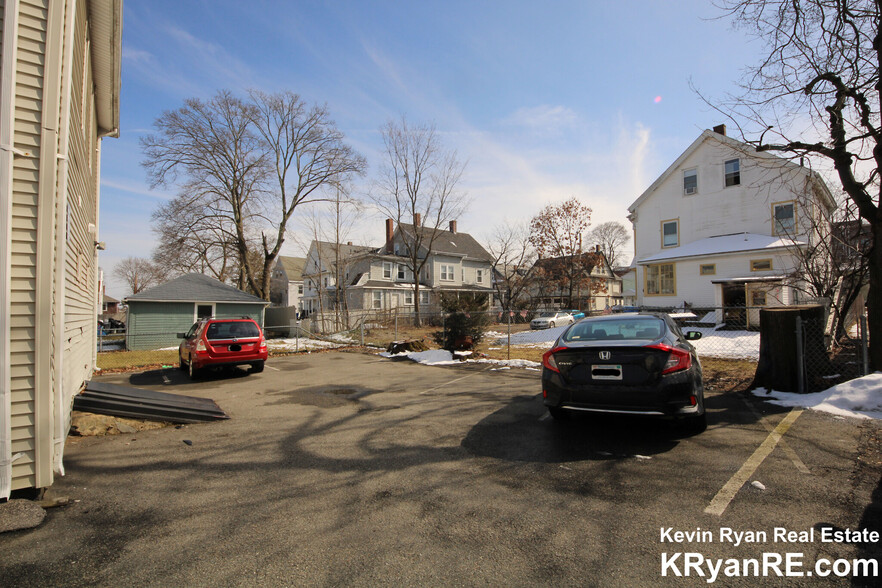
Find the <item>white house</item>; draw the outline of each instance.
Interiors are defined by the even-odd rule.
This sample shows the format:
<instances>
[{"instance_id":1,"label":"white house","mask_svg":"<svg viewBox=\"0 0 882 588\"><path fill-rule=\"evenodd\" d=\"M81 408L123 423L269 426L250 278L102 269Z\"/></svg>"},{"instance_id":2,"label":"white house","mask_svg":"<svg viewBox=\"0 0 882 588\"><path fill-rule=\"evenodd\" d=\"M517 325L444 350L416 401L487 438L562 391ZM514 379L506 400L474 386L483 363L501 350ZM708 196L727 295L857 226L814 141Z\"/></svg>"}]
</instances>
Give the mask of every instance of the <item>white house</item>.
<instances>
[{"instance_id":1,"label":"white house","mask_svg":"<svg viewBox=\"0 0 882 588\"><path fill-rule=\"evenodd\" d=\"M724 124L711 131L705 130L628 209L634 231L637 303L643 307L679 307L685 304L702 307L757 307L799 303L800 267L798 251L817 236L812 228L826 222L835 205L831 194L818 174L795 163L764 152L757 152L751 146L726 136ZM750 325L758 320L758 310L746 313Z\"/></svg>"},{"instance_id":2,"label":"white house","mask_svg":"<svg viewBox=\"0 0 882 588\"><path fill-rule=\"evenodd\" d=\"M294 307L299 312L304 310L301 300L304 294L304 283L302 275L306 262L305 258L279 255L272 273L270 288L270 300L273 306Z\"/></svg>"},{"instance_id":3,"label":"white house","mask_svg":"<svg viewBox=\"0 0 882 588\"><path fill-rule=\"evenodd\" d=\"M0 247L0 499L8 498L11 491L46 488L63 469L62 460L73 397L83 389L95 366L99 289L98 252L101 248L98 226L101 138L118 136L122 13L122 0L0 0Z\"/></svg>"}]
</instances>

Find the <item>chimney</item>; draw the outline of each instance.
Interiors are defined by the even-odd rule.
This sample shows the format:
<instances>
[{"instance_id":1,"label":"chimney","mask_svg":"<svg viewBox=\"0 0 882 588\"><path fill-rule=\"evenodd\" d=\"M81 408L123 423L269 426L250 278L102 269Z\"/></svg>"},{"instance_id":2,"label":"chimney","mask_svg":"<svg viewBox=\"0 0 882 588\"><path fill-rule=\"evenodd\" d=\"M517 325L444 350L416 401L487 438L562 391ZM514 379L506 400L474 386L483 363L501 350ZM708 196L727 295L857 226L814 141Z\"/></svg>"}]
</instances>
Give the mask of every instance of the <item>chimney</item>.
<instances>
[{"instance_id":1,"label":"chimney","mask_svg":"<svg viewBox=\"0 0 882 588\"><path fill-rule=\"evenodd\" d=\"M421 218L421 214L419 213L414 213L413 222L413 224L415 228L419 228L420 226Z\"/></svg>"},{"instance_id":2,"label":"chimney","mask_svg":"<svg viewBox=\"0 0 882 588\"><path fill-rule=\"evenodd\" d=\"M353 247L353 242L348 240L347 245L351 247L352 245Z\"/></svg>"},{"instance_id":3,"label":"chimney","mask_svg":"<svg viewBox=\"0 0 882 588\"><path fill-rule=\"evenodd\" d=\"M455 234L457 231L457 221L452 219L449 223L449 229L451 233Z\"/></svg>"},{"instance_id":4,"label":"chimney","mask_svg":"<svg viewBox=\"0 0 882 588\"><path fill-rule=\"evenodd\" d=\"M394 222L392 218L388 218L385 223L386 231L386 254L392 254L393 244Z\"/></svg>"},{"instance_id":5,"label":"chimney","mask_svg":"<svg viewBox=\"0 0 882 588\"><path fill-rule=\"evenodd\" d=\"M724 136L726 136L726 126L725 124L721 124L714 127L713 126L713 131Z\"/></svg>"}]
</instances>

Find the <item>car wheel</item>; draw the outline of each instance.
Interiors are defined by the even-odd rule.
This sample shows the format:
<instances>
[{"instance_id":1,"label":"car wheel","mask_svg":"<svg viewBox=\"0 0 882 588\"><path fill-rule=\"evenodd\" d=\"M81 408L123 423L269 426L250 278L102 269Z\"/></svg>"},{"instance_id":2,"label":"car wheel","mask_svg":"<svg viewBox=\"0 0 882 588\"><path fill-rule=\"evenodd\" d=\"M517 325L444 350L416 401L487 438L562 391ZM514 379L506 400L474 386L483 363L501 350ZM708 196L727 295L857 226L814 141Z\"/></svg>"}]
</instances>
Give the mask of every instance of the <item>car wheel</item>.
<instances>
[{"instance_id":1,"label":"car wheel","mask_svg":"<svg viewBox=\"0 0 882 588\"><path fill-rule=\"evenodd\" d=\"M562 421L568 419L570 415L565 409L558 407L547 407L548 411L552 418L558 421Z\"/></svg>"},{"instance_id":2,"label":"car wheel","mask_svg":"<svg viewBox=\"0 0 882 588\"><path fill-rule=\"evenodd\" d=\"M250 369L249 373L259 373L263 371L264 369L264 361L258 361L250 364Z\"/></svg>"},{"instance_id":3,"label":"car wheel","mask_svg":"<svg viewBox=\"0 0 882 588\"><path fill-rule=\"evenodd\" d=\"M193 380L197 379L201 371L194 368L194 363L191 358L191 360L188 364L189 372L189 377L192 381Z\"/></svg>"},{"instance_id":4,"label":"car wheel","mask_svg":"<svg viewBox=\"0 0 882 588\"><path fill-rule=\"evenodd\" d=\"M553 328L555 327L555 323L552 321L553 322L549 322L549 328Z\"/></svg>"}]
</instances>

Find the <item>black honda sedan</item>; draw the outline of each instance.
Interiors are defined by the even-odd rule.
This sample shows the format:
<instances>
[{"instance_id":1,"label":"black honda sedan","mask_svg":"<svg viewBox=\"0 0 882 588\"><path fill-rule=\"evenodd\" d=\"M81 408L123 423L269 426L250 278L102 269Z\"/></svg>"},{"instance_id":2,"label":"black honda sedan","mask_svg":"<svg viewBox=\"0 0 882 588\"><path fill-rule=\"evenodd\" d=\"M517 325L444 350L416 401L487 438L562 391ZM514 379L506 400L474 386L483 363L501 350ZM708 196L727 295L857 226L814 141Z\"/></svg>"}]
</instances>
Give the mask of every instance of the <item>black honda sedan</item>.
<instances>
[{"instance_id":1,"label":"black honda sedan","mask_svg":"<svg viewBox=\"0 0 882 588\"><path fill-rule=\"evenodd\" d=\"M702 337L700 332L690 331L684 334L666 314L647 313L605 315L586 319L570 326L543 357L542 384L544 403L555 420L564 418L578 411L643 415L674 418L682 421L690 429L701 432L706 426L701 366L694 347L688 342Z\"/></svg>"}]
</instances>

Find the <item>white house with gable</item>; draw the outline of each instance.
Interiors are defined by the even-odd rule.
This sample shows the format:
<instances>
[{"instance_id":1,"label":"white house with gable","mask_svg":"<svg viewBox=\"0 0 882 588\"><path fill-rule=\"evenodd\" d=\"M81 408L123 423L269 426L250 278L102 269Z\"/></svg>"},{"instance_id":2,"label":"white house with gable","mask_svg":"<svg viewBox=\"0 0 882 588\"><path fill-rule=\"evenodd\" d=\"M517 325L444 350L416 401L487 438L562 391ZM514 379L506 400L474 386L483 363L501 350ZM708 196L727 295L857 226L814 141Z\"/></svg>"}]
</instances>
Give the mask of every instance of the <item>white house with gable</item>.
<instances>
[{"instance_id":1,"label":"white house with gable","mask_svg":"<svg viewBox=\"0 0 882 588\"><path fill-rule=\"evenodd\" d=\"M647 307L747 307L752 310L740 312L750 325L758 322L758 307L800 303L801 277L798 251L818 236L813 228L826 222L836 204L819 174L795 163L755 149L751 146L726 136L724 124L702 133L628 209L634 232L637 303Z\"/></svg>"}]
</instances>

